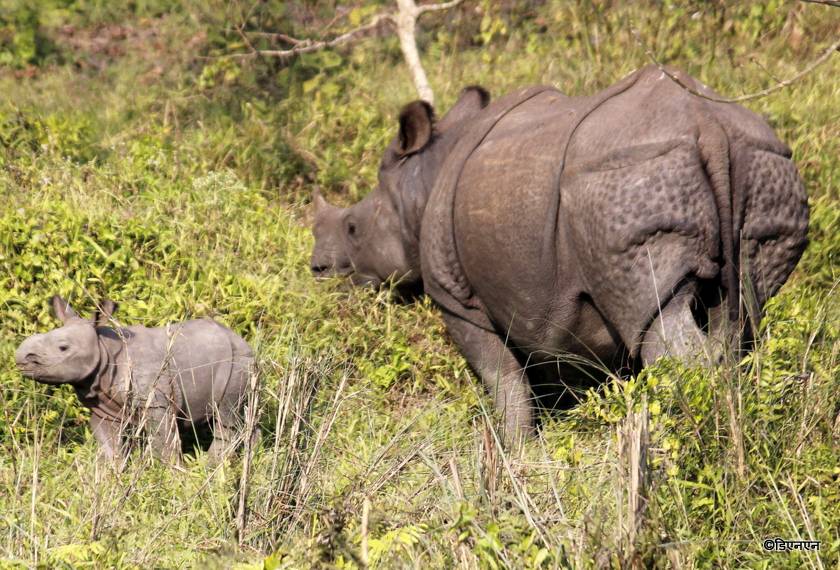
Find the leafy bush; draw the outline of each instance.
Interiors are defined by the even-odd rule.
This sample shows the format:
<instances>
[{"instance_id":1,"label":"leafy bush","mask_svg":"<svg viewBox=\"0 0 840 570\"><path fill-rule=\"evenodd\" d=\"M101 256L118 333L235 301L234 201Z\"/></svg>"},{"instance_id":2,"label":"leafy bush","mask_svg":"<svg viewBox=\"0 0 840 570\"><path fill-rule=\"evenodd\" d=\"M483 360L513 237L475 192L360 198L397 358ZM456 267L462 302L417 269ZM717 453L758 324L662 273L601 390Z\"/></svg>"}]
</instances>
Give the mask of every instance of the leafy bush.
<instances>
[{"instance_id":1,"label":"leafy bush","mask_svg":"<svg viewBox=\"0 0 840 570\"><path fill-rule=\"evenodd\" d=\"M792 149L807 186L812 210L809 247L793 278L769 304L754 353L710 370L663 361L632 378L614 379L581 395L579 406L546 417L540 436L515 453L499 448L490 427L489 401L448 338L437 310L428 299L398 305L386 291L348 290L342 283L316 283L309 274L308 192L317 184L336 202L350 204L375 186L380 154L395 132L398 108L415 96L394 37L373 37L350 49L315 53L285 63L271 58L225 57L248 49L236 27L310 37L352 29L391 3L269 2L250 4L161 0L123 4L83 0L0 3L0 212L0 566L289 568L370 566L475 567L798 567L819 562L810 553L765 553L760 540L774 536L819 538L821 562L838 558L838 401L840 310L837 298L839 147L836 117L837 56L789 88L747 104L764 115ZM442 113L466 84L485 84L495 96L527 83L552 83L571 94L592 93L647 62L646 46L664 62L681 67L728 96L755 91L806 66L835 35L829 7L802 3L586 2L466 2L457 10L424 18L419 40ZM121 471L98 467L85 412L70 389L41 386L22 378L14 368L13 349L27 335L56 326L46 301L59 292L87 315L106 294L120 303L120 322L151 325L209 315L241 332L255 346L260 367L261 432L249 475L248 528L236 528L243 456L215 470L200 451L188 456L185 472L169 470L136 451ZM627 464L615 434L644 408L651 415L647 499L631 561L625 540ZM258 48L278 47L276 36L254 35Z\"/></svg>"}]
</instances>

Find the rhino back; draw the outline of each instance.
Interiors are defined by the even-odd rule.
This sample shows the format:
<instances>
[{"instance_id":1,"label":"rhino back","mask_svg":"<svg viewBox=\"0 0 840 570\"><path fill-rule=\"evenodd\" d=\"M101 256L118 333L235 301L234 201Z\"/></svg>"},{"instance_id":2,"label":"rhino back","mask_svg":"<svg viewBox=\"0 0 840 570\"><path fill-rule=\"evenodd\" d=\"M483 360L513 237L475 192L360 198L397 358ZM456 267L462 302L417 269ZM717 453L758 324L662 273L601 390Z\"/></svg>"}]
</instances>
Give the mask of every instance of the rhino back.
<instances>
[{"instance_id":1,"label":"rhino back","mask_svg":"<svg viewBox=\"0 0 840 570\"><path fill-rule=\"evenodd\" d=\"M454 210L455 241L463 272L473 291L482 301L494 322L511 333L511 338L521 344L538 345L549 321L553 297L574 297L579 288L579 273L566 263L556 264L554 238L546 244L543 229L553 224L554 201L557 195L556 182L565 142L574 122L575 115L568 98L557 92L550 91L541 94L508 114L495 126L465 164L455 193Z\"/></svg>"},{"instance_id":2,"label":"rhino back","mask_svg":"<svg viewBox=\"0 0 840 570\"><path fill-rule=\"evenodd\" d=\"M496 124L465 164L459 180L454 203L454 232L459 261L472 290L481 300L497 327L502 328L513 342L529 350L554 350L560 347L573 352L584 351L601 359L611 359L618 348L617 337L584 294L585 287L566 228L560 184L568 145L581 121L599 105L632 85L632 76L593 98L569 98L554 90L544 92L513 109Z\"/></svg>"},{"instance_id":3,"label":"rhino back","mask_svg":"<svg viewBox=\"0 0 840 570\"><path fill-rule=\"evenodd\" d=\"M760 302L784 282L804 249L808 203L788 151L762 118L737 105L714 103L690 94L654 67L647 67L592 97L568 98L553 90L494 103L482 115L499 118L501 105L511 109L485 131L488 122L479 117L465 162L448 160L442 178L457 180L451 203L439 178L425 212L422 237L424 283L428 292L449 311L486 328L474 314L478 309L515 344L539 350L593 348L602 360L621 343L636 354L645 328L682 280L696 278L714 288L730 288L738 259L738 239L743 238L755 281L762 275ZM699 90L714 93L684 74L681 79ZM451 230L439 221L452 217ZM447 289L463 307L449 301Z\"/></svg>"}]
</instances>

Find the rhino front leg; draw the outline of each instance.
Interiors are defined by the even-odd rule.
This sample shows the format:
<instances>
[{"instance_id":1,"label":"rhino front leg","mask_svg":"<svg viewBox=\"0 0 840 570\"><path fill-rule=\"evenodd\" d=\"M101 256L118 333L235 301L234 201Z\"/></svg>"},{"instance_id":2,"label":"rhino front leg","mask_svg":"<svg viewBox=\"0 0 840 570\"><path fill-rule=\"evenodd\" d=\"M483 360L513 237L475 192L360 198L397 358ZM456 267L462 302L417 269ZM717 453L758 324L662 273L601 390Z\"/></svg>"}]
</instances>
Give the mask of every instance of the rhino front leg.
<instances>
[{"instance_id":1,"label":"rhino front leg","mask_svg":"<svg viewBox=\"0 0 840 570\"><path fill-rule=\"evenodd\" d=\"M480 328L451 314L445 314L444 319L448 331L473 369L480 378L493 398L495 408L501 415L504 421L504 438L509 443L514 443L533 432L533 399L526 373L513 354L498 335Z\"/></svg>"},{"instance_id":2,"label":"rhino front leg","mask_svg":"<svg viewBox=\"0 0 840 570\"><path fill-rule=\"evenodd\" d=\"M115 461L121 458L122 454L122 427L119 421L101 416L93 412L90 419L90 427L93 434L99 445L99 456L107 461Z\"/></svg>"},{"instance_id":3,"label":"rhino front leg","mask_svg":"<svg viewBox=\"0 0 840 570\"><path fill-rule=\"evenodd\" d=\"M181 466L181 443L174 411L170 405L157 405L153 404L146 409L147 419L147 428L153 454L162 461L175 466Z\"/></svg>"}]
</instances>

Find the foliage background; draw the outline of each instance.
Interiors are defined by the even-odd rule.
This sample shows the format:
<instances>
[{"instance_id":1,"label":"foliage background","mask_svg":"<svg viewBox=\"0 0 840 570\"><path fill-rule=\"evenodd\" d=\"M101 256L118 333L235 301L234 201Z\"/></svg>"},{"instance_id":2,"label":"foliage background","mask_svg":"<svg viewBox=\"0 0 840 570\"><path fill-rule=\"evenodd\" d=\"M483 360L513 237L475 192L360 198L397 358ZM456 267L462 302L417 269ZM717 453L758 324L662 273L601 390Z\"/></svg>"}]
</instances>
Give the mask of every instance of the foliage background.
<instances>
[{"instance_id":1,"label":"foliage background","mask_svg":"<svg viewBox=\"0 0 840 570\"><path fill-rule=\"evenodd\" d=\"M380 153L395 132L395 114L414 94L395 37L380 35L348 49L310 54L289 62L249 57L239 29L315 37L347 31L390 5L384 2L207 2L156 0L114 3L97 0L0 0L0 530L0 566L17 567L358 567L570 567L641 566L795 568L832 566L840 557L840 402L840 304L837 299L840 207L840 57L835 56L803 80L771 96L749 102L791 147L809 192L812 214L809 248L792 279L769 305L755 354L711 371L664 363L581 396L580 407L548 417L540 438L513 455L494 446L486 415L487 400L445 334L439 314L427 300L401 306L380 293L315 282L308 274L308 193L318 185L336 202L350 204L374 187ZM593 93L647 62L633 27L661 61L681 67L728 96L752 92L796 73L840 34L840 11L827 6L774 0L763 3L468 0L455 11L424 17L418 41L442 113L466 84L481 83L497 95L524 84L551 83L571 94ZM13 348L27 335L54 327L46 299L61 292L88 314L102 294L119 301L121 322L151 325L208 314L234 328L256 346L261 366L261 439L250 475L250 516L240 537L235 520L242 458L214 470L200 451L189 457L185 472L169 470L137 452L119 473L96 466L87 415L70 391L27 383L14 369ZM652 416L649 500L634 549L623 540L624 492L616 429L645 400ZM821 539L820 554L767 554L760 540L774 536ZM257 47L281 46L275 36L249 34Z\"/></svg>"}]
</instances>

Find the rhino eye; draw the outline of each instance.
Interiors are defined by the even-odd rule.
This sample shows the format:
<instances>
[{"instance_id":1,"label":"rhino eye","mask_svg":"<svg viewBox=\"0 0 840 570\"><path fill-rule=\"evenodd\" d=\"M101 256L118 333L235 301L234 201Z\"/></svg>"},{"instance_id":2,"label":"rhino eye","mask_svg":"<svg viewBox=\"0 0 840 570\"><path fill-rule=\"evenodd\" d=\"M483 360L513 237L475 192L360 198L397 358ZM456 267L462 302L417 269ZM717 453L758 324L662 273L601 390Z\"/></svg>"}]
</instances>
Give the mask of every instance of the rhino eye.
<instances>
[{"instance_id":1,"label":"rhino eye","mask_svg":"<svg viewBox=\"0 0 840 570\"><path fill-rule=\"evenodd\" d=\"M355 236L357 228L356 229L356 224L352 222L349 222L347 226L347 230L349 235L351 236Z\"/></svg>"},{"instance_id":2,"label":"rhino eye","mask_svg":"<svg viewBox=\"0 0 840 570\"><path fill-rule=\"evenodd\" d=\"M64 352L68 350L69 348L69 346L67 345L61 345L58 347L61 352Z\"/></svg>"}]
</instances>

